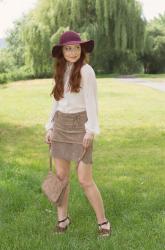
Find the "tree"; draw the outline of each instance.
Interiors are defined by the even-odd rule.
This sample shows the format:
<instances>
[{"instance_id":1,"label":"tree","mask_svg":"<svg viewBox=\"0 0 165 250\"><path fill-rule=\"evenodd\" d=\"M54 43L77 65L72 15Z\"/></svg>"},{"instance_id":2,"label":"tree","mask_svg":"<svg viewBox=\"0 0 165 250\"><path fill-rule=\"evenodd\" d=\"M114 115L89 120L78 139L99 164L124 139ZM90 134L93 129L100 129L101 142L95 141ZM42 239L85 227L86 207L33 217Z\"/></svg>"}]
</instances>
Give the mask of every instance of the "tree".
<instances>
[{"instance_id":1,"label":"tree","mask_svg":"<svg viewBox=\"0 0 165 250\"><path fill-rule=\"evenodd\" d=\"M142 16L142 11L140 3L135 0L85 0L81 1L75 0L38 0L38 3L35 9L28 14L24 23L21 29L21 38L25 47L24 50L24 57L25 63L35 74L38 77L51 74L52 61L51 56L51 49L53 44L58 42L59 37L63 31L70 30L74 30L80 33L82 39L95 39L95 49L92 55L92 63L95 67L96 71L107 72L112 72L116 71L126 73L137 70L137 58L139 53L142 53L144 40L145 21Z\"/></svg>"},{"instance_id":2,"label":"tree","mask_svg":"<svg viewBox=\"0 0 165 250\"><path fill-rule=\"evenodd\" d=\"M22 30L24 25L26 21L26 17L24 15L23 18L19 20L15 21L13 29L8 31L8 34L6 40L8 47L7 45L7 49L10 54L10 55L13 59L13 65L15 65L15 67L20 67L24 65L25 63L25 59L24 55L25 45L23 41L22 34Z\"/></svg>"},{"instance_id":3,"label":"tree","mask_svg":"<svg viewBox=\"0 0 165 250\"><path fill-rule=\"evenodd\" d=\"M0 50L0 73L5 73L9 72L15 68L15 62L14 58L9 51L5 48L1 49Z\"/></svg>"},{"instance_id":4,"label":"tree","mask_svg":"<svg viewBox=\"0 0 165 250\"><path fill-rule=\"evenodd\" d=\"M131 70L129 63L130 59L136 64L136 57L143 49L145 26L145 21L142 17L142 9L140 3L136 1L132 0L128 1L129 0L96 0L96 9L98 24L98 30L96 38L97 44L97 51L99 51L95 58L95 63L99 62L98 67L102 66L102 70L109 72L109 71L127 71ZM122 65L126 68L123 70ZM106 56L101 57L105 54ZM128 66L126 65L128 61Z\"/></svg>"},{"instance_id":5,"label":"tree","mask_svg":"<svg viewBox=\"0 0 165 250\"><path fill-rule=\"evenodd\" d=\"M145 37L145 43L144 52L142 55L142 60L144 65L145 73L160 73L165 72L165 12L163 15L159 15L159 17L155 18L148 23L147 25Z\"/></svg>"},{"instance_id":6,"label":"tree","mask_svg":"<svg viewBox=\"0 0 165 250\"><path fill-rule=\"evenodd\" d=\"M23 33L23 37L25 45L25 62L31 70L36 76L37 77L42 77L49 72L50 65L48 62L49 57L50 59L49 48L50 50L49 32L46 26L37 23L34 18L30 18L30 16L29 15L27 23L24 28Z\"/></svg>"}]
</instances>

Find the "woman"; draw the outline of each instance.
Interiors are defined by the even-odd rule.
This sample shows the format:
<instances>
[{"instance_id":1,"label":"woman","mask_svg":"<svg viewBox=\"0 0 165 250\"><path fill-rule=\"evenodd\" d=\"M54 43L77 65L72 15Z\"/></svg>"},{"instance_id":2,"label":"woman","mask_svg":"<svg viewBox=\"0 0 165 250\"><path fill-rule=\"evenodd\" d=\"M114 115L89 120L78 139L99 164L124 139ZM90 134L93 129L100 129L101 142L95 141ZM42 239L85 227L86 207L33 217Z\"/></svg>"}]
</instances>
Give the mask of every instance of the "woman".
<instances>
[{"instance_id":1,"label":"woman","mask_svg":"<svg viewBox=\"0 0 165 250\"><path fill-rule=\"evenodd\" d=\"M87 62L87 53L93 52L94 44L94 40L82 41L78 33L71 31L66 31L61 35L59 43L52 48L52 56L56 58L55 72L54 76L55 84L51 93L54 97L53 105L49 120L46 125L46 143L51 144L51 153L55 163L56 171L56 175L62 180L69 180L70 163L73 159L77 164L77 173L79 181L89 201L95 212L97 218L99 235L108 236L111 232L111 227L110 222L106 219L104 209L102 198L98 189L92 177L92 160L93 140L95 135L100 133L98 121L97 85L94 70ZM61 206L57 206L58 219L58 223L55 229L56 232L65 232L70 223L70 219L68 215L68 204L69 184L65 191Z\"/></svg>"}]
</instances>

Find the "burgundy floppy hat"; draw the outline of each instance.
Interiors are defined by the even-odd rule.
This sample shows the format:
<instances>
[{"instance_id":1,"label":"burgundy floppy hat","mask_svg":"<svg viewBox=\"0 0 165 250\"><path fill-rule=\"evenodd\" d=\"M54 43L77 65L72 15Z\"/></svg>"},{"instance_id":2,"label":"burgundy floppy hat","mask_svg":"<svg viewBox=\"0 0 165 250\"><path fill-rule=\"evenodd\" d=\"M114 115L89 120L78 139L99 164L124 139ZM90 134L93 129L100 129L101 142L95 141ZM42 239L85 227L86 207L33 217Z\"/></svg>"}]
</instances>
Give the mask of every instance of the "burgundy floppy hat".
<instances>
[{"instance_id":1,"label":"burgundy floppy hat","mask_svg":"<svg viewBox=\"0 0 165 250\"><path fill-rule=\"evenodd\" d=\"M78 44L83 44L86 52L88 53L92 52L92 51L94 47L94 40L92 40L82 41L80 37L79 33L77 33L73 31L67 31L63 33L60 38L59 43L59 44L53 46L52 51L52 56L55 57L57 56L60 48L65 45Z\"/></svg>"}]
</instances>

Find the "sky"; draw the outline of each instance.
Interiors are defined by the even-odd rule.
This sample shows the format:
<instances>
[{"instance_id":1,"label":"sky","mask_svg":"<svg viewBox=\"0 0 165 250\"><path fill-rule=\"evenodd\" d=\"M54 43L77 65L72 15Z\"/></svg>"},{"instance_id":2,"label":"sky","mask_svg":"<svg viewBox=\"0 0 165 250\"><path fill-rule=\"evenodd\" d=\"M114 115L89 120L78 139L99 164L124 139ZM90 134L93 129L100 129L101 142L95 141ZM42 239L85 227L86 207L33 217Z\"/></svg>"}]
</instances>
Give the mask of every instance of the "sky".
<instances>
[{"instance_id":1,"label":"sky","mask_svg":"<svg viewBox=\"0 0 165 250\"><path fill-rule=\"evenodd\" d=\"M5 32L7 29L11 29L13 26L13 21L14 21L20 18L34 7L37 1L38 0L0 0L0 38L5 37Z\"/></svg>"},{"instance_id":2,"label":"sky","mask_svg":"<svg viewBox=\"0 0 165 250\"><path fill-rule=\"evenodd\" d=\"M165 0L138 0L142 3L144 16L148 19L146 20L151 20L153 17L158 16L158 15L163 13L164 11L165 13Z\"/></svg>"},{"instance_id":3,"label":"sky","mask_svg":"<svg viewBox=\"0 0 165 250\"><path fill-rule=\"evenodd\" d=\"M34 8L37 1L38 0L0 0L0 38L4 37L7 35L5 33L7 29L11 29L13 26L13 21L14 21L22 17L22 15L28 13L29 10L30 12L30 9ZM156 16L158 16L159 13L163 13L165 10L165 0L138 0L142 3L143 7L144 16L149 20Z\"/></svg>"}]
</instances>

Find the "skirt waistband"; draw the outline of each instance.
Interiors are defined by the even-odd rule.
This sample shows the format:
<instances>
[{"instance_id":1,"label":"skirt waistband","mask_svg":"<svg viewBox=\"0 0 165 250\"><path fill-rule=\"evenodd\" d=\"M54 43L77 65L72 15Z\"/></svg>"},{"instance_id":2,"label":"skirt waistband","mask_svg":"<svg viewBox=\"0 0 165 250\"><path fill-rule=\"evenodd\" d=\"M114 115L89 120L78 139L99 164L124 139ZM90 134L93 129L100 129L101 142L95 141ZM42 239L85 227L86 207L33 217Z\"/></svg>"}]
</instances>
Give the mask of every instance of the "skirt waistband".
<instances>
[{"instance_id":1,"label":"skirt waistband","mask_svg":"<svg viewBox=\"0 0 165 250\"><path fill-rule=\"evenodd\" d=\"M84 111L73 113L65 113L58 110L56 112L57 117L60 117L58 116L63 117L73 118L78 117L82 117L87 115L86 110Z\"/></svg>"}]
</instances>

